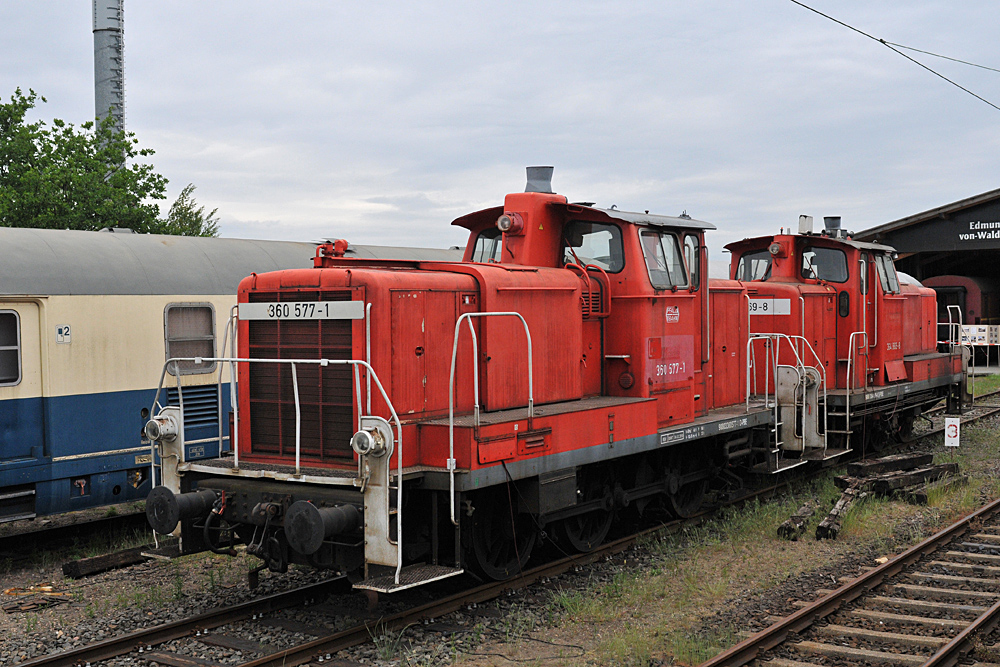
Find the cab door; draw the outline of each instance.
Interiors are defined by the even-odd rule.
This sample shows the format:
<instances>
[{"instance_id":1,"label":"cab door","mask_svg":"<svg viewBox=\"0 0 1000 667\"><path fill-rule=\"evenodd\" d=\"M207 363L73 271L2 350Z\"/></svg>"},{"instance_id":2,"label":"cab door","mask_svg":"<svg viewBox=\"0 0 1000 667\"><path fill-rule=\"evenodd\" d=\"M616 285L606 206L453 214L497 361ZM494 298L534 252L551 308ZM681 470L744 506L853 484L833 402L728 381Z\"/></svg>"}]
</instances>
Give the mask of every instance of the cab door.
<instances>
[{"instance_id":1,"label":"cab door","mask_svg":"<svg viewBox=\"0 0 1000 667\"><path fill-rule=\"evenodd\" d=\"M0 302L0 471L3 464L15 461L43 457L45 449L39 317L39 308L36 303Z\"/></svg>"}]
</instances>

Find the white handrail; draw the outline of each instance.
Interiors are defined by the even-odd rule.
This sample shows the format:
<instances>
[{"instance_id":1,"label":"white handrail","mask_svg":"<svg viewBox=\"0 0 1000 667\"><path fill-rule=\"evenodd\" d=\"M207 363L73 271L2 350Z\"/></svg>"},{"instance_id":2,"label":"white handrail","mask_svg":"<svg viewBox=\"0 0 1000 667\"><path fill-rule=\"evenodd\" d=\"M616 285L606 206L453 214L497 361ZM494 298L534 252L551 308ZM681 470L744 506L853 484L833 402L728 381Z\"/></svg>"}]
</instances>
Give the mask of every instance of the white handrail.
<instances>
[{"instance_id":1,"label":"white handrail","mask_svg":"<svg viewBox=\"0 0 1000 667\"><path fill-rule=\"evenodd\" d=\"M230 362L230 392L231 404L233 411L233 428L231 434L231 444L234 455L234 469L239 469L239 447L238 426L239 414L237 386L237 375L235 363ZM234 354L238 354L237 346L238 326L238 306L234 305L231 310L230 318L236 323L231 330L231 349Z\"/></svg>"},{"instance_id":2,"label":"white handrail","mask_svg":"<svg viewBox=\"0 0 1000 667\"><path fill-rule=\"evenodd\" d=\"M857 355L857 347L855 340L857 336L863 337L866 353L865 355L866 359L863 390L867 388L867 379L869 363L868 361L870 346L869 348L867 330L851 332L849 339L849 350L847 368L845 406L845 430L850 432L851 428L850 424L851 417L850 410L851 392L853 388L854 380L852 372L852 361ZM850 445L850 439L848 436L846 444Z\"/></svg>"},{"instance_id":3,"label":"white handrail","mask_svg":"<svg viewBox=\"0 0 1000 667\"><path fill-rule=\"evenodd\" d=\"M827 405L827 377L825 367L809 341L805 337L780 333L761 333L749 335L747 343L747 357L748 361L746 389L747 387L746 409L749 413L750 387L750 377L754 376L754 386L756 391L755 354L753 344L755 340L768 340L767 351L767 358L765 362L765 378L764 393L765 407L771 407L768 403L768 394L770 363L771 356L770 349L774 347L775 400L774 404L775 416L775 424L778 420L777 381L777 370L779 366L780 352L780 344L782 340L787 341L790 349L795 357L796 363L795 369L801 381L805 376L805 368L815 368L819 374L823 387L824 405ZM795 340L806 347L816 362L816 366L806 366L795 345ZM827 415L824 409L824 451L827 445Z\"/></svg>"},{"instance_id":4,"label":"white handrail","mask_svg":"<svg viewBox=\"0 0 1000 667\"><path fill-rule=\"evenodd\" d=\"M475 317L517 317L523 325L527 340L528 356L528 420L533 420L533 388L532 343L529 328L523 316L516 312L469 312L460 316L456 322L454 335L449 387L449 455L447 466L449 472L450 506L450 517L453 525L458 525L455 507L455 479L456 461L454 451L454 390L458 344L462 322L467 321L472 338L473 348L474 412L474 424L477 429L479 425L478 343L471 319Z\"/></svg>"},{"instance_id":5,"label":"white handrail","mask_svg":"<svg viewBox=\"0 0 1000 667\"><path fill-rule=\"evenodd\" d=\"M397 477L397 565L394 582L399 583L403 559L402 534L402 510L403 500L402 496L403 450L401 422L388 395L376 373L367 361L350 359L345 360L329 359L282 359L225 357L174 357L165 361L156 395L158 400L168 364L181 362L206 363L254 363L291 364L296 413L296 476L300 477L300 438L301 418L296 369L296 365L317 365L324 367L331 365L349 365L356 368L364 368L375 383L390 412L396 427ZM386 465L386 493L389 494L389 486L390 468ZM358 410L361 411L360 383L356 382L358 386Z\"/></svg>"}]
</instances>

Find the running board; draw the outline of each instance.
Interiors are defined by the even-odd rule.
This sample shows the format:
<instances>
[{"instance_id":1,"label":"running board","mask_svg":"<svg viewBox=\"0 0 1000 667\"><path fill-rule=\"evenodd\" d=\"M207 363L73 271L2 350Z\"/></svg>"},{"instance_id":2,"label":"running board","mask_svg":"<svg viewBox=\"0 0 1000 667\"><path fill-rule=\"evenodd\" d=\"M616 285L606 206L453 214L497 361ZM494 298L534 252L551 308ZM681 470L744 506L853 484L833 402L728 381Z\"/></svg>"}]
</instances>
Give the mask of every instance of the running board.
<instances>
[{"instance_id":1,"label":"running board","mask_svg":"<svg viewBox=\"0 0 1000 667\"><path fill-rule=\"evenodd\" d=\"M395 574L390 574L366 579L354 584L352 588L362 590L369 590L382 593L393 593L461 574L465 571L461 568L456 568L437 565L418 564L403 567L400 573L400 582L395 584Z\"/></svg>"},{"instance_id":2,"label":"running board","mask_svg":"<svg viewBox=\"0 0 1000 667\"><path fill-rule=\"evenodd\" d=\"M851 452L852 450L848 448L827 448L824 450L817 449L812 451L807 451L802 453L802 459L812 461L825 461Z\"/></svg>"},{"instance_id":3,"label":"running board","mask_svg":"<svg viewBox=\"0 0 1000 667\"><path fill-rule=\"evenodd\" d=\"M762 463L752 467L750 472L762 474L778 474L805 464L810 460L801 459L778 459L776 469L769 469L768 463Z\"/></svg>"}]
</instances>

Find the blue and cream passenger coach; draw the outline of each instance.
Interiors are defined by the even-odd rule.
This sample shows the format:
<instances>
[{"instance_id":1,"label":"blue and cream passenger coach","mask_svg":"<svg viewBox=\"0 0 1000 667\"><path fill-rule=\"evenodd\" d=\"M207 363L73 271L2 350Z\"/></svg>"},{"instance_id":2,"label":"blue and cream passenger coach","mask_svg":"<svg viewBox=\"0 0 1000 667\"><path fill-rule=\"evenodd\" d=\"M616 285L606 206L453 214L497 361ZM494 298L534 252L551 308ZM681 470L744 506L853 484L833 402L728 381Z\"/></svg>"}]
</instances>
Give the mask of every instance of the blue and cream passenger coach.
<instances>
[{"instance_id":1,"label":"blue and cream passenger coach","mask_svg":"<svg viewBox=\"0 0 1000 667\"><path fill-rule=\"evenodd\" d=\"M218 357L240 280L251 273L312 266L316 245L310 243L146 235L127 233L0 228L0 463L0 522L144 498L149 491L150 447L142 434L166 358L172 357ZM183 394L189 459L217 456L221 446L228 450L228 419L219 419L229 411L228 369L222 369L221 386L218 366L205 364L178 368ZM354 249L359 256L390 256L439 251L362 246ZM159 403L177 404L176 378L167 382L172 387Z\"/></svg>"}]
</instances>

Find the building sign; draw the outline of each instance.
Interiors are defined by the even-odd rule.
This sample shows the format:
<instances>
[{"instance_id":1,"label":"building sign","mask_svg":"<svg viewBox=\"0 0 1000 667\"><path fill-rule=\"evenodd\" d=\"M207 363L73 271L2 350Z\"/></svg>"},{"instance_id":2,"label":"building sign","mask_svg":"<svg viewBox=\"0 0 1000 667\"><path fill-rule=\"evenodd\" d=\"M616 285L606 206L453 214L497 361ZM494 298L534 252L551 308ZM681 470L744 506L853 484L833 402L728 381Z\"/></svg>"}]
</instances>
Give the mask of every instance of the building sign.
<instances>
[{"instance_id":1,"label":"building sign","mask_svg":"<svg viewBox=\"0 0 1000 667\"><path fill-rule=\"evenodd\" d=\"M958 235L959 242L1000 240L1000 221L972 221L968 223L968 230L964 232L960 231Z\"/></svg>"}]
</instances>

